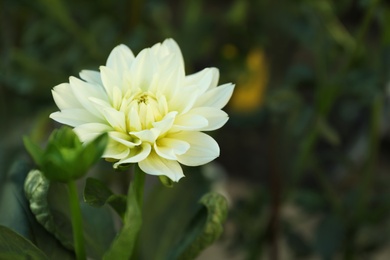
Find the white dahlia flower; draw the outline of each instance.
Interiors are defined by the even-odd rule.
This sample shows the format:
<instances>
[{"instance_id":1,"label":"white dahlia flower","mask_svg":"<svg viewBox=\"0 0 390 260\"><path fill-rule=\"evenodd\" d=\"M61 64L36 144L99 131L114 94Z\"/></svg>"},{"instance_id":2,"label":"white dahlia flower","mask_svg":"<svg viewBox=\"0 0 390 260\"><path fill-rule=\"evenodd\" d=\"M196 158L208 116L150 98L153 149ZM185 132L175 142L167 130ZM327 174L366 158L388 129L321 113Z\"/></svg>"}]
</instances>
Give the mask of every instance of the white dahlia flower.
<instances>
[{"instance_id":1,"label":"white dahlia flower","mask_svg":"<svg viewBox=\"0 0 390 260\"><path fill-rule=\"evenodd\" d=\"M73 127L82 142L88 142L104 132L109 133L109 143L103 155L107 160L114 162L114 169L122 164L137 163L144 172L153 175L165 175L175 182L184 176L180 165L195 166L206 164L219 156L219 146L213 138L202 132L218 129L228 121L228 115L221 109L226 105L232 94L235 85L230 83L218 86L219 73L217 68L208 68L186 77L183 58L179 47L174 40L168 39L161 43L157 43L153 47L144 49L135 57L130 49L123 44L114 48L107 59L106 66L100 66L100 72L87 70L80 71L80 78L70 77L69 82L58 85L52 90L53 98L60 111L50 114L51 118L59 122Z\"/></svg>"}]
</instances>

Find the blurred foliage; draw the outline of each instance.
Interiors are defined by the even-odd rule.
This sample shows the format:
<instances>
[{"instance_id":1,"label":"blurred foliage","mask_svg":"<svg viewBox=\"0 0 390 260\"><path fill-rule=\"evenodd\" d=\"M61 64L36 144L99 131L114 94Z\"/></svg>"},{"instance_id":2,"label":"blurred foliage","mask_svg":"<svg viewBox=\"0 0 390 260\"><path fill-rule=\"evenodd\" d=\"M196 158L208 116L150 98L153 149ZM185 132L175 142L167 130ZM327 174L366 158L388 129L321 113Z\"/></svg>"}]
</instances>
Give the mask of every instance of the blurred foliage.
<instances>
[{"instance_id":1,"label":"blurred foliage","mask_svg":"<svg viewBox=\"0 0 390 260\"><path fill-rule=\"evenodd\" d=\"M19 176L13 174L23 149L21 135L31 133L36 142L45 140L54 126L47 117L49 111L56 110L50 94L50 89L83 69L98 69L114 46L120 43L128 44L135 52L171 36L181 45L188 74L212 65L221 70L221 83L230 82L237 83L235 94L227 108L230 118L229 124L214 135L221 147L221 156L218 160L227 173L227 182L233 186L241 180L246 184L245 193L231 198L232 206L228 222L234 226L234 231L226 235L230 250L246 259L255 259L266 256L284 259L302 259L313 256L329 259L340 257L347 259L369 259L385 255L390 244L389 200L390 112L389 100L390 52L390 5L387 1L373 0L303 0L287 1L253 0L205 1L189 0L181 1L139 0L97 1L53 0L26 1L3 0L0 4L0 118L0 212L13 212L14 220L25 218L26 202L20 193L19 178L23 180L27 172ZM156 247L156 255L165 255L178 232L177 223L185 225L186 220L195 209L188 209L210 185L204 180L198 182L199 187L191 187L192 195L178 187L158 197L160 204L167 207L147 208L153 214L148 216L146 223L164 223L142 232ZM0 223L29 238L28 226L16 225L5 216L0 216ZM182 219L174 224L169 215L177 209ZM107 166L102 165L99 175L111 182L114 178L106 175ZM167 241L157 241L155 229L167 235ZM140 245L138 254L150 257L150 253ZM180 207L172 206L170 201L178 198ZM128 183L128 179L121 175L119 183Z\"/></svg>"}]
</instances>

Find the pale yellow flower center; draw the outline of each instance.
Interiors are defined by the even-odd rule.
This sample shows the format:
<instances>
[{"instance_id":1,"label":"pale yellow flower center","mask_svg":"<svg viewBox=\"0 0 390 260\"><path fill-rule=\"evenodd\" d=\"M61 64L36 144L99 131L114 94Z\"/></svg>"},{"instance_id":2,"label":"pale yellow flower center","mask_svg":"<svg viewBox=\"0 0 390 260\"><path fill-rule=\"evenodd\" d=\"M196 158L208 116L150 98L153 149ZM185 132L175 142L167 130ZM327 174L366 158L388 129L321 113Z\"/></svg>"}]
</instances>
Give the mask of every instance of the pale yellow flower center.
<instances>
[{"instance_id":1,"label":"pale yellow flower center","mask_svg":"<svg viewBox=\"0 0 390 260\"><path fill-rule=\"evenodd\" d=\"M167 103L164 95L156 95L150 92L144 92L139 90L134 93L129 95L130 94L124 96L120 110L124 112L126 116L127 120L127 131L138 131L152 128L154 122L160 121L168 112Z\"/></svg>"}]
</instances>

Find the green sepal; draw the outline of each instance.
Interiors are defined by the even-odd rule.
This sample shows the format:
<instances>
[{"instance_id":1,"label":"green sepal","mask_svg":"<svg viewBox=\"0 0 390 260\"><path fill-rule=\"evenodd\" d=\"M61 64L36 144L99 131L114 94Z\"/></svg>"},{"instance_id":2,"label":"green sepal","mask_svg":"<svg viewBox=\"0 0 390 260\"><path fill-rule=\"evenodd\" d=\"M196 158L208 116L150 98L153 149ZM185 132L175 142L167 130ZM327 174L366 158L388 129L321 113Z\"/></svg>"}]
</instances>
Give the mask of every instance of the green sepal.
<instances>
[{"instance_id":1,"label":"green sepal","mask_svg":"<svg viewBox=\"0 0 390 260\"><path fill-rule=\"evenodd\" d=\"M42 158L44 153L44 151L28 137L24 135L23 139L24 145L26 149L29 153L37 165L41 165Z\"/></svg>"},{"instance_id":2,"label":"green sepal","mask_svg":"<svg viewBox=\"0 0 390 260\"><path fill-rule=\"evenodd\" d=\"M167 259L175 259L184 260L195 259L199 253L217 240L223 232L223 224L227 217L228 207L226 199L221 195L217 193L207 193L200 199L201 207L192 219L183 235L182 239L180 241L174 248L170 255Z\"/></svg>"},{"instance_id":3,"label":"green sepal","mask_svg":"<svg viewBox=\"0 0 390 260\"><path fill-rule=\"evenodd\" d=\"M97 179L93 178L87 178L84 190L84 201L91 206L96 207L102 207L107 203L117 212L119 216L123 219L126 209L126 205L127 201L125 195L119 195L115 194L101 181Z\"/></svg>"},{"instance_id":4,"label":"green sepal","mask_svg":"<svg viewBox=\"0 0 390 260\"><path fill-rule=\"evenodd\" d=\"M174 182L169 178L167 176L161 175L159 177L160 182L166 187L171 188L174 186Z\"/></svg>"},{"instance_id":5,"label":"green sepal","mask_svg":"<svg viewBox=\"0 0 390 260\"><path fill-rule=\"evenodd\" d=\"M100 159L103 154L108 141L108 134L104 133L99 136L87 144L83 145L76 134L71 128L65 126L55 130L50 134L49 141L46 148L42 150L29 139L25 136L24 140L26 148L42 171L49 180L64 182L78 179L85 175L90 167Z\"/></svg>"},{"instance_id":6,"label":"green sepal","mask_svg":"<svg viewBox=\"0 0 390 260\"><path fill-rule=\"evenodd\" d=\"M8 228L4 226L0 225L0 259L28 259L37 260L50 259L46 255L31 242L15 232Z\"/></svg>"}]
</instances>

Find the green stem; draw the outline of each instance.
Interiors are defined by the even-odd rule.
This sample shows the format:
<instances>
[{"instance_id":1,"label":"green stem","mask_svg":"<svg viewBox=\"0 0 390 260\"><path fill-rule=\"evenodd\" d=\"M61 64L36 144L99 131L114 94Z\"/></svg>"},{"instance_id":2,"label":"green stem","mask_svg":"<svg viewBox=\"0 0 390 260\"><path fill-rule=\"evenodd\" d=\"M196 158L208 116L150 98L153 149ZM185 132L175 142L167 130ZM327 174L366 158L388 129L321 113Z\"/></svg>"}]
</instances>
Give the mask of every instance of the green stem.
<instances>
[{"instance_id":1,"label":"green stem","mask_svg":"<svg viewBox=\"0 0 390 260\"><path fill-rule=\"evenodd\" d=\"M77 189L75 181L69 181L67 184L69 191L70 206L72 222L73 237L74 241L76 257L78 260L82 260L86 259L84 244L83 230L82 223L82 217L79 202Z\"/></svg>"}]
</instances>

